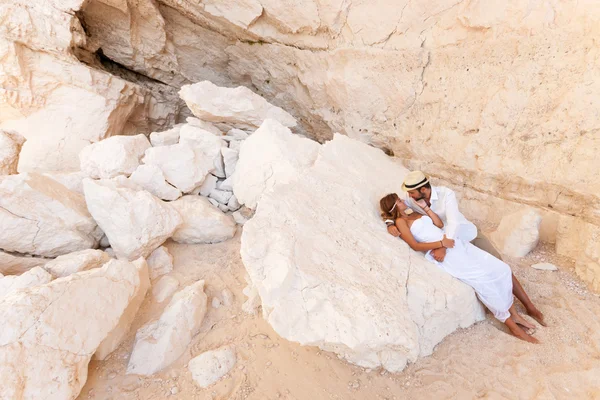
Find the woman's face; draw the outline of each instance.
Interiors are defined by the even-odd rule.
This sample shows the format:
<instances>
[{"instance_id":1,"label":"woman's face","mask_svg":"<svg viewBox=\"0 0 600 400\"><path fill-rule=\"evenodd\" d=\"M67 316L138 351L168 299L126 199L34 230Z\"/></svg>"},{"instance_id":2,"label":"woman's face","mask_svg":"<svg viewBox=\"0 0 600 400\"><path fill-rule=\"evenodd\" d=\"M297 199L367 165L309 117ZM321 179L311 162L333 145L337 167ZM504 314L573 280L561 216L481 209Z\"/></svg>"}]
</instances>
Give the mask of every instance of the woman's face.
<instances>
[{"instance_id":1,"label":"woman's face","mask_svg":"<svg viewBox=\"0 0 600 400\"><path fill-rule=\"evenodd\" d=\"M411 214L412 212L412 210L408 208L408 206L399 198L397 198L396 201L396 207L399 211L401 215L406 216Z\"/></svg>"}]
</instances>

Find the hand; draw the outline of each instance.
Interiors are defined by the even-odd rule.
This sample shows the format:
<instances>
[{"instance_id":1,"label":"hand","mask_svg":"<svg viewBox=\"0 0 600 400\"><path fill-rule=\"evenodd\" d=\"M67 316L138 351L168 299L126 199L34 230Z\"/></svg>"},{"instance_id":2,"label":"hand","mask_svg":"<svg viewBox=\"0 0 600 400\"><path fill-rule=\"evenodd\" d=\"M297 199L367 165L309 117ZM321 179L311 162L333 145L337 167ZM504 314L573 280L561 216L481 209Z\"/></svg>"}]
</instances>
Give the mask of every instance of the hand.
<instances>
[{"instance_id":1,"label":"hand","mask_svg":"<svg viewBox=\"0 0 600 400\"><path fill-rule=\"evenodd\" d=\"M443 262L445 258L446 254L446 248L439 248L431 251L431 254L434 259L439 262Z\"/></svg>"},{"instance_id":2,"label":"hand","mask_svg":"<svg viewBox=\"0 0 600 400\"><path fill-rule=\"evenodd\" d=\"M453 248L455 243L456 242L452 239L447 238L446 235L444 235L442 240L442 244L444 248Z\"/></svg>"},{"instance_id":3,"label":"hand","mask_svg":"<svg viewBox=\"0 0 600 400\"><path fill-rule=\"evenodd\" d=\"M421 199L417 201L416 200L416 204L422 208L423 209L425 209L429 207L425 199Z\"/></svg>"},{"instance_id":4,"label":"hand","mask_svg":"<svg viewBox=\"0 0 600 400\"><path fill-rule=\"evenodd\" d=\"M399 237L400 235L400 233L398 229L395 225L389 225L387 228L388 232L393 236L395 237Z\"/></svg>"}]
</instances>

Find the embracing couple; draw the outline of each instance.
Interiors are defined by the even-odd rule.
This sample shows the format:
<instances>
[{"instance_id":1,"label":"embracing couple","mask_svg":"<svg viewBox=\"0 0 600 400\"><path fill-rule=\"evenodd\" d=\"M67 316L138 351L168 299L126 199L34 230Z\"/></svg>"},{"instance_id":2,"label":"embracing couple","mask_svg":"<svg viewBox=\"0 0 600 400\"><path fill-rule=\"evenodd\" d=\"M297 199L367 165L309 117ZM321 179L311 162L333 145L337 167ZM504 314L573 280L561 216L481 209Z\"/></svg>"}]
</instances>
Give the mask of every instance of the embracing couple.
<instances>
[{"instance_id":1,"label":"embracing couple","mask_svg":"<svg viewBox=\"0 0 600 400\"><path fill-rule=\"evenodd\" d=\"M533 304L507 264L470 243L477 238L477 228L460 213L454 192L446 187L431 186L428 177L419 170L408 173L402 185L403 192L400 196L395 193L387 195L380 200L382 216L387 225L389 233L404 240L413 250L426 252L426 258L451 275L472 287L481 301L494 315L497 319L506 324L512 334L519 338L532 343L539 343L532 335L535 326L516 312L513 302L513 294L522 302L528 314L540 324L546 326L543 315Z\"/></svg>"}]
</instances>

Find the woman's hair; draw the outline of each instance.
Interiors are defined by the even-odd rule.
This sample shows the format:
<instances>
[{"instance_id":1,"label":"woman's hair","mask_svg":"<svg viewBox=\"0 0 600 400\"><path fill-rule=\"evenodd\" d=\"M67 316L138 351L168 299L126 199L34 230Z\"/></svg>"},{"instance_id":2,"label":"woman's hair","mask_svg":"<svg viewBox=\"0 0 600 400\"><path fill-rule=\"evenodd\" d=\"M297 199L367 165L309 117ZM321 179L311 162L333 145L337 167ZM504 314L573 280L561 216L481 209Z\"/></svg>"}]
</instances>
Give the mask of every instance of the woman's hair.
<instances>
[{"instance_id":1,"label":"woman's hair","mask_svg":"<svg viewBox=\"0 0 600 400\"><path fill-rule=\"evenodd\" d=\"M401 216L400 211L395 205L399 197L396 193L392 193L383 197L380 201L381 216L385 219L390 219L395 220Z\"/></svg>"}]
</instances>

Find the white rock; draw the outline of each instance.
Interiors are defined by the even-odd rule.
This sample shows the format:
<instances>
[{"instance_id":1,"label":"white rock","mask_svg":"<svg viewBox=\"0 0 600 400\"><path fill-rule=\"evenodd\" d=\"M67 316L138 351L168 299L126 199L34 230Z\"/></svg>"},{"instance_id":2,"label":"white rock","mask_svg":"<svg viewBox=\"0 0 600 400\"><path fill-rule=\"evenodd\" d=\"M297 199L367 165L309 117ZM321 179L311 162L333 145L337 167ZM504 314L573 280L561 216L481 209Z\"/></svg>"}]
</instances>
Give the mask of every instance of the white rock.
<instances>
[{"instance_id":1,"label":"white rock","mask_svg":"<svg viewBox=\"0 0 600 400\"><path fill-rule=\"evenodd\" d=\"M151 281L162 275L169 273L173 270L173 257L165 246L161 246L152 252L148 258L147 261L149 269L149 274Z\"/></svg>"},{"instance_id":2,"label":"white rock","mask_svg":"<svg viewBox=\"0 0 600 400\"><path fill-rule=\"evenodd\" d=\"M138 311L144 300L150 285L148 273L148 266L146 262L142 257L130 263L135 267L137 274L137 284L129 304L121 316L116 326L106 338L102 342L98 347L93 357L94 359L103 360L115 350L117 349L126 337L136 316Z\"/></svg>"},{"instance_id":3,"label":"white rock","mask_svg":"<svg viewBox=\"0 0 600 400\"><path fill-rule=\"evenodd\" d=\"M294 180L315 162L320 145L314 141L293 135L289 129L274 120L267 120L242 144L236 169L232 177L234 192L240 203L254 209L264 193L270 191L277 183L288 183Z\"/></svg>"},{"instance_id":4,"label":"white rock","mask_svg":"<svg viewBox=\"0 0 600 400\"><path fill-rule=\"evenodd\" d=\"M225 346L214 350L205 352L189 361L188 367L194 380L200 387L205 388L211 385L227 374L234 366L236 362L236 357L235 352L232 346Z\"/></svg>"},{"instance_id":5,"label":"white rock","mask_svg":"<svg viewBox=\"0 0 600 400\"><path fill-rule=\"evenodd\" d=\"M151 145L145 135L140 134L133 136L114 136L109 138L85 147L79 154L81 171L91 178L98 179L107 179L112 178L118 175L124 175L129 176L137 168L144 153Z\"/></svg>"},{"instance_id":6,"label":"white rock","mask_svg":"<svg viewBox=\"0 0 600 400\"><path fill-rule=\"evenodd\" d=\"M15 255L0 251L0 274L7 275L18 275L30 270L34 267L38 266L42 266L50 260L44 258L30 257L24 257Z\"/></svg>"},{"instance_id":7,"label":"white rock","mask_svg":"<svg viewBox=\"0 0 600 400\"><path fill-rule=\"evenodd\" d=\"M78 171L72 172L45 172L41 174L55 180L63 185L70 190L71 190L80 194L83 194L83 190L82 181L86 176L84 172Z\"/></svg>"},{"instance_id":8,"label":"white rock","mask_svg":"<svg viewBox=\"0 0 600 400\"><path fill-rule=\"evenodd\" d=\"M127 374L151 375L160 371L178 359L186 349L193 338L198 332L207 308L207 297L204 291L204 281L199 281L176 293L158 320L148 323L138 330L134 346L127 369Z\"/></svg>"},{"instance_id":9,"label":"white rock","mask_svg":"<svg viewBox=\"0 0 600 400\"><path fill-rule=\"evenodd\" d=\"M201 196L187 195L171 203L183 218L183 223L174 233L172 239L180 243L217 243L228 239L234 236L236 231L236 226L232 217L224 214L220 211L210 204L209 200Z\"/></svg>"},{"instance_id":10,"label":"white rock","mask_svg":"<svg viewBox=\"0 0 600 400\"><path fill-rule=\"evenodd\" d=\"M225 177L225 173L221 151L222 148L227 148L226 142L219 137L210 132L200 128L187 124L180 130L180 143L187 144L196 150L200 149L208 157L213 160L214 170L210 171L218 177Z\"/></svg>"},{"instance_id":11,"label":"white rock","mask_svg":"<svg viewBox=\"0 0 600 400\"><path fill-rule=\"evenodd\" d=\"M230 149L238 151L238 153L239 153L241 146L241 145L243 142L244 141L236 140L233 140L229 141L229 147Z\"/></svg>"},{"instance_id":12,"label":"white rock","mask_svg":"<svg viewBox=\"0 0 600 400\"><path fill-rule=\"evenodd\" d=\"M154 165L140 165L133 173L129 179L150 193L161 199L171 201L181 197L182 193L180 190L172 186L166 182L164 175L161 169Z\"/></svg>"},{"instance_id":13,"label":"white rock","mask_svg":"<svg viewBox=\"0 0 600 400\"><path fill-rule=\"evenodd\" d=\"M256 287L250 284L244 288L242 292L248 299L242 304L242 310L246 313L252 315L256 315L258 307L261 305L261 300L260 296Z\"/></svg>"},{"instance_id":14,"label":"white rock","mask_svg":"<svg viewBox=\"0 0 600 400\"><path fill-rule=\"evenodd\" d=\"M155 147L147 150L143 159L144 164L154 165L161 169L166 180L184 193L190 192L200 185L211 170L214 169L213 159L204 153L199 149L194 149L187 144L179 143L174 145Z\"/></svg>"},{"instance_id":15,"label":"white rock","mask_svg":"<svg viewBox=\"0 0 600 400\"><path fill-rule=\"evenodd\" d=\"M212 307L216 309L220 308L221 304L221 302L217 297L213 297L211 303Z\"/></svg>"},{"instance_id":16,"label":"white rock","mask_svg":"<svg viewBox=\"0 0 600 400\"><path fill-rule=\"evenodd\" d=\"M111 247L107 247L109 248L104 249L105 253L109 255L111 258L116 259L117 257L117 256L114 251Z\"/></svg>"},{"instance_id":17,"label":"white rock","mask_svg":"<svg viewBox=\"0 0 600 400\"><path fill-rule=\"evenodd\" d=\"M223 205L227 205L230 199L233 195L233 193L229 191L215 189L210 192L209 197L217 201L219 204Z\"/></svg>"},{"instance_id":18,"label":"white rock","mask_svg":"<svg viewBox=\"0 0 600 400\"><path fill-rule=\"evenodd\" d=\"M236 211L232 213L232 217L233 217L236 223L243 226L248 220L240 211Z\"/></svg>"},{"instance_id":19,"label":"white rock","mask_svg":"<svg viewBox=\"0 0 600 400\"><path fill-rule=\"evenodd\" d=\"M234 296L232 292L227 288L226 288L222 290L221 295L223 305L224 305L228 307L233 305L234 300Z\"/></svg>"},{"instance_id":20,"label":"white rock","mask_svg":"<svg viewBox=\"0 0 600 400\"><path fill-rule=\"evenodd\" d=\"M211 191L215 189L218 181L217 177L211 174L207 175L204 181L201 186L200 186L191 194L198 194L205 197L209 195ZM193 193L196 192L198 193Z\"/></svg>"},{"instance_id":21,"label":"white rock","mask_svg":"<svg viewBox=\"0 0 600 400\"><path fill-rule=\"evenodd\" d=\"M523 210L503 217L499 226L491 235L492 240L503 255L515 258L520 258L525 256L536 247L539 241L539 229L542 219L538 212L534 210Z\"/></svg>"},{"instance_id":22,"label":"white rock","mask_svg":"<svg viewBox=\"0 0 600 400\"><path fill-rule=\"evenodd\" d=\"M225 173L226 177L231 177L235 170L239 155L239 152L231 148L223 147L221 151L223 157L223 161L225 168Z\"/></svg>"},{"instance_id":23,"label":"white rock","mask_svg":"<svg viewBox=\"0 0 600 400\"><path fill-rule=\"evenodd\" d=\"M15 275L0 277L0 300L12 292L17 290L40 285L48 283L52 280L52 276L41 267L33 267L32 269L17 276Z\"/></svg>"},{"instance_id":24,"label":"white rock","mask_svg":"<svg viewBox=\"0 0 600 400\"><path fill-rule=\"evenodd\" d=\"M51 179L35 173L0 176L0 248L6 251L38 255L48 257L54 257L76 251L95 247L102 235L96 223L88 211L83 196L67 189L59 183Z\"/></svg>"},{"instance_id":25,"label":"white rock","mask_svg":"<svg viewBox=\"0 0 600 400\"><path fill-rule=\"evenodd\" d=\"M187 117L186 120L188 124L202 129L210 132L217 136L222 136L222 134L221 130L211 123L210 122L202 121L201 119L193 117Z\"/></svg>"},{"instance_id":26,"label":"white rock","mask_svg":"<svg viewBox=\"0 0 600 400\"><path fill-rule=\"evenodd\" d=\"M228 212L229 210L228 206L227 205L219 204L218 207L218 209L224 213Z\"/></svg>"},{"instance_id":27,"label":"white rock","mask_svg":"<svg viewBox=\"0 0 600 400\"><path fill-rule=\"evenodd\" d=\"M221 204L215 200L211 198L208 198L208 200L214 207L218 208Z\"/></svg>"},{"instance_id":28,"label":"white rock","mask_svg":"<svg viewBox=\"0 0 600 400\"><path fill-rule=\"evenodd\" d=\"M249 134L245 131L240 129L235 129L235 128L228 131L226 136L231 140L242 141L248 138Z\"/></svg>"},{"instance_id":29,"label":"white rock","mask_svg":"<svg viewBox=\"0 0 600 400\"><path fill-rule=\"evenodd\" d=\"M23 136L16 132L6 131L0 130L0 175L16 174L21 149L26 140Z\"/></svg>"},{"instance_id":30,"label":"white rock","mask_svg":"<svg viewBox=\"0 0 600 400\"><path fill-rule=\"evenodd\" d=\"M232 177L228 177L228 178L224 180L217 183L216 188L220 190L232 192L233 190L233 181Z\"/></svg>"},{"instance_id":31,"label":"white rock","mask_svg":"<svg viewBox=\"0 0 600 400\"><path fill-rule=\"evenodd\" d=\"M112 259L105 251L88 249L71 253L57 257L57 258L46 263L43 268L55 278L65 277L78 272L100 267Z\"/></svg>"},{"instance_id":32,"label":"white rock","mask_svg":"<svg viewBox=\"0 0 600 400\"><path fill-rule=\"evenodd\" d=\"M531 267L538 270L555 271L559 270L558 269L554 264L548 263L538 263L531 266Z\"/></svg>"},{"instance_id":33,"label":"white rock","mask_svg":"<svg viewBox=\"0 0 600 400\"><path fill-rule=\"evenodd\" d=\"M153 285L152 290L152 294L155 300L159 303L161 303L173 295L179 286L179 282L176 278L169 276L163 276Z\"/></svg>"},{"instance_id":34,"label":"white rock","mask_svg":"<svg viewBox=\"0 0 600 400\"><path fill-rule=\"evenodd\" d=\"M136 191L144 190L142 187L130 179L122 175L120 175L113 178L94 180L100 185L114 189L124 188L129 189Z\"/></svg>"},{"instance_id":35,"label":"white rock","mask_svg":"<svg viewBox=\"0 0 600 400\"><path fill-rule=\"evenodd\" d=\"M0 399L75 399L86 382L89 361L100 344L117 326L121 317L131 302L139 285L139 274L133 264L112 260L102 268L81 272L43 285L20 290L0 301L0 320L3 324L0 336L0 376L7 377L0 386Z\"/></svg>"},{"instance_id":36,"label":"white rock","mask_svg":"<svg viewBox=\"0 0 600 400\"><path fill-rule=\"evenodd\" d=\"M269 103L265 99L243 86L232 88L219 87L208 81L203 81L195 84L182 86L179 94L195 116L203 120L214 122L222 122L243 125L250 127L258 127L267 118L273 119L288 127L296 126L296 120L284 110Z\"/></svg>"},{"instance_id":37,"label":"white rock","mask_svg":"<svg viewBox=\"0 0 600 400\"><path fill-rule=\"evenodd\" d=\"M162 146L177 144L179 141L179 134L181 127L185 124L177 124L172 128L168 130L159 132L152 132L150 135L150 139L151 145L155 147Z\"/></svg>"},{"instance_id":38,"label":"white rock","mask_svg":"<svg viewBox=\"0 0 600 400\"><path fill-rule=\"evenodd\" d=\"M399 371L419 357L428 356L442 339L459 327L465 327L485 317L472 288L453 278L425 259L422 254L410 250L407 244L388 234L381 222L378 206L380 198L387 193L399 191L403 177L408 171L379 150L341 135L336 135L332 141L321 147L317 162L291 185L278 185L261 199L255 214L244 226L241 247L242 260L261 299L263 316L279 335L289 340L335 352L342 358L366 368L382 367L390 371ZM242 149L257 135L258 131L243 143ZM349 225L352 229L338 229Z\"/></svg>"},{"instance_id":39,"label":"white rock","mask_svg":"<svg viewBox=\"0 0 600 400\"><path fill-rule=\"evenodd\" d=\"M84 182L85 201L92 215L109 239L112 248L118 257L124 259L134 260L140 257L146 257L172 235L182 221L181 215L168 204L163 202L146 191L136 191L124 188L115 189L101 185L87 178Z\"/></svg>"},{"instance_id":40,"label":"white rock","mask_svg":"<svg viewBox=\"0 0 600 400\"><path fill-rule=\"evenodd\" d=\"M227 204L228 211L237 211L241 206L238 201L234 194L229 200Z\"/></svg>"}]
</instances>

